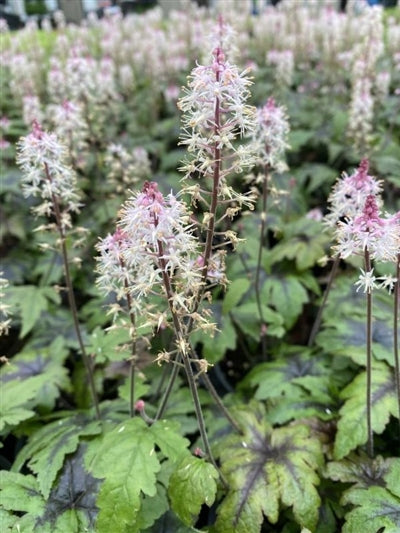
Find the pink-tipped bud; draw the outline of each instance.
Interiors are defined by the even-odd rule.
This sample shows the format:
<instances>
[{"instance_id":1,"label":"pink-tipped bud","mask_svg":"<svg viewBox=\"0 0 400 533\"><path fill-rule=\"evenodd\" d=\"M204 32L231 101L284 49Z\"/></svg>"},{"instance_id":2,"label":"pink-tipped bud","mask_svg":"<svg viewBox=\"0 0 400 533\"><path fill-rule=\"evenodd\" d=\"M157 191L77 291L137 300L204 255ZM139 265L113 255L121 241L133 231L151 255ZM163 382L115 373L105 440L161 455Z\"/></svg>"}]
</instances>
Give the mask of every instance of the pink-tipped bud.
<instances>
[{"instance_id":1,"label":"pink-tipped bud","mask_svg":"<svg viewBox=\"0 0 400 533\"><path fill-rule=\"evenodd\" d=\"M201 458L205 457L205 453L200 449L202 448L198 447L194 450L193 454L197 457Z\"/></svg>"},{"instance_id":2,"label":"pink-tipped bud","mask_svg":"<svg viewBox=\"0 0 400 533\"><path fill-rule=\"evenodd\" d=\"M36 119L34 119L32 125L32 136L37 139L39 140L43 138L44 131L39 123Z\"/></svg>"},{"instance_id":3,"label":"pink-tipped bud","mask_svg":"<svg viewBox=\"0 0 400 533\"><path fill-rule=\"evenodd\" d=\"M145 402L143 400L139 400L135 402L134 406L135 410L141 413L144 411L145 407Z\"/></svg>"}]
</instances>

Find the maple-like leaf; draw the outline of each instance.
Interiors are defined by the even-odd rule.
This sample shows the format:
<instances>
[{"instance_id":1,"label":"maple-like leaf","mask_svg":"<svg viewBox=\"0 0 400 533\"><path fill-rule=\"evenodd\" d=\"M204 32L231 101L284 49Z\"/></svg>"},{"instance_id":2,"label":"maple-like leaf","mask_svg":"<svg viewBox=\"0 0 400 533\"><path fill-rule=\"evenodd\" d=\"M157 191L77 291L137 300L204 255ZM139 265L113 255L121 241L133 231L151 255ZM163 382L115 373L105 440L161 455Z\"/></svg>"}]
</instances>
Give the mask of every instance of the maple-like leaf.
<instances>
[{"instance_id":1,"label":"maple-like leaf","mask_svg":"<svg viewBox=\"0 0 400 533\"><path fill-rule=\"evenodd\" d=\"M361 372L342 392L341 397L345 401L340 411L340 418L338 423L334 449L335 459L341 459L358 446L367 442L367 422L366 389L367 377L365 372ZM378 434L383 432L391 416L398 417L398 409L395 391L394 371L383 362L375 362L372 371L372 407L371 418L373 431Z\"/></svg>"},{"instance_id":2,"label":"maple-like leaf","mask_svg":"<svg viewBox=\"0 0 400 533\"><path fill-rule=\"evenodd\" d=\"M204 503L210 507L214 502L217 489L216 479L220 476L214 466L202 459L192 456L187 456L179 465L170 478L169 490L168 493L171 500L172 508L185 525L192 525L197 521L201 507Z\"/></svg>"},{"instance_id":3,"label":"maple-like leaf","mask_svg":"<svg viewBox=\"0 0 400 533\"><path fill-rule=\"evenodd\" d=\"M163 455L176 459L188 453L187 447L189 443L179 434L179 425L171 421L156 422L150 429L141 418L135 417L124 422L105 434L100 445L95 443L94 453L88 455L87 462L90 471L98 478L104 479L100 489L97 504L99 508L99 513L96 524L96 533L133 533L142 531L140 524L143 516L144 497L153 498L153 505L160 499L157 474L161 471L161 459L155 449L159 447ZM163 503L159 508L158 514L153 512L153 521L166 511Z\"/></svg>"},{"instance_id":4,"label":"maple-like leaf","mask_svg":"<svg viewBox=\"0 0 400 533\"><path fill-rule=\"evenodd\" d=\"M342 529L342 533L375 533L379 532L386 533L398 533L400 529L400 458L393 458L372 460L367 458L359 458L357 469L349 468L348 462L343 462L345 466L339 469L339 477L356 483L351 488L345 491L341 501L342 505L349 505L353 507L345 516L345 523ZM337 463L331 469L331 476L338 473ZM368 471L368 477L364 474ZM349 469L351 479L349 478Z\"/></svg>"},{"instance_id":5,"label":"maple-like leaf","mask_svg":"<svg viewBox=\"0 0 400 533\"><path fill-rule=\"evenodd\" d=\"M48 498L52 487L58 473L62 467L66 456L76 451L81 437L95 435L101 433L101 424L97 421L92 421L89 417L84 414L77 414L71 417L66 417L47 424L35 432L29 440L26 446L20 452L13 466L13 470L19 470L26 462L30 469L37 474L37 482L44 497Z\"/></svg>"},{"instance_id":6,"label":"maple-like leaf","mask_svg":"<svg viewBox=\"0 0 400 533\"><path fill-rule=\"evenodd\" d=\"M219 507L217 521L212 531L216 533L246 533L260 530L264 515L272 524L277 522L281 505L291 507L295 518L301 526L313 529L317 523L320 498L316 489L320 479L315 470L321 465L322 459L321 444L317 439L310 436L309 428L301 425L273 429L267 421L263 409L258 404L254 411L248 407L233 411L245 431L243 436L232 435L219 443L220 457L223 471L228 481L230 488L227 495Z\"/></svg>"}]
</instances>

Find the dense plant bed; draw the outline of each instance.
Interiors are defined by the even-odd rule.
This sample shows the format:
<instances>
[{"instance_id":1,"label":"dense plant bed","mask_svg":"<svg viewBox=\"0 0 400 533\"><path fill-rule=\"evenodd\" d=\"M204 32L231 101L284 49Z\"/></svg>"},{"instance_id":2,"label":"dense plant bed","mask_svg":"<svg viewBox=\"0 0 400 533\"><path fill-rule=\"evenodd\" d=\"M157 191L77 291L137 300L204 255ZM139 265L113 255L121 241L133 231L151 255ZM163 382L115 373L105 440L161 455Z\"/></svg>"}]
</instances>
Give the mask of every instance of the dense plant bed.
<instances>
[{"instance_id":1,"label":"dense plant bed","mask_svg":"<svg viewBox=\"0 0 400 533\"><path fill-rule=\"evenodd\" d=\"M400 531L400 381L398 343L400 232L399 192L400 184L400 30L398 13L351 3L344 14L321 2L308 8L289 0L253 16L243 0L239 10L225 0L223 15L187 4L165 17L157 8L140 15L89 20L80 27L66 25L59 14L57 30L43 31L31 26L17 33L2 33L1 75L2 227L0 418L1 439L0 516L4 532L175 532L394 533Z\"/></svg>"}]
</instances>

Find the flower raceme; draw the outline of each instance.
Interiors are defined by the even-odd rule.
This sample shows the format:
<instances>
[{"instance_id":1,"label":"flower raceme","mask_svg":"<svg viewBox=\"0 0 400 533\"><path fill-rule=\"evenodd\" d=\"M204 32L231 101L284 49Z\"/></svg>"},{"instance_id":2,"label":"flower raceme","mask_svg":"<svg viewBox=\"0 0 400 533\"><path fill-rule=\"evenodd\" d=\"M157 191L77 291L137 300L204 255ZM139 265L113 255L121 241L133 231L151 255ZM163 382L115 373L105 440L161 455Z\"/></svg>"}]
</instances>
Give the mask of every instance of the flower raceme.
<instances>
[{"instance_id":1,"label":"flower raceme","mask_svg":"<svg viewBox=\"0 0 400 533\"><path fill-rule=\"evenodd\" d=\"M278 170L285 170L285 165L282 160L283 154L286 148L288 148L287 137L289 133L289 123L284 108L276 104L275 99L271 97L267 101L265 105L257 110L257 129L255 133L255 141L257 144L257 150L261 164L265 165Z\"/></svg>"},{"instance_id":2,"label":"flower raceme","mask_svg":"<svg viewBox=\"0 0 400 533\"><path fill-rule=\"evenodd\" d=\"M182 168L187 178L194 173L198 173L201 177L212 178L216 162L221 158L225 165L220 174L221 181L227 174L241 172L243 167L249 167L255 163L249 145L242 145L236 148L233 144L236 138L253 132L256 125L255 118L255 108L246 104L246 100L249 96L248 86L252 83L246 76L246 71L241 73L235 65L231 65L226 59L222 48L218 46L213 50L213 59L210 65L198 65L191 74L185 96L179 100L178 106L184 112L183 121L183 131L181 143L187 146L188 154L193 154Z\"/></svg>"},{"instance_id":3,"label":"flower raceme","mask_svg":"<svg viewBox=\"0 0 400 533\"><path fill-rule=\"evenodd\" d=\"M378 198L382 188L381 185L382 182L377 180L372 176L368 174L369 167L369 163L367 159L363 159L355 172L349 176L345 173L335 184L333 190L328 199L330 206L330 212L325 218L325 223L330 227L335 227L338 222L344 218L352 219L361 214L368 196L372 195L376 198L376 202L380 205L382 201Z\"/></svg>"},{"instance_id":4,"label":"flower raceme","mask_svg":"<svg viewBox=\"0 0 400 533\"><path fill-rule=\"evenodd\" d=\"M163 275L168 275L174 288L173 305L183 307L189 313L191 297L199 290L202 266L195 260L200 254L198 239L193 235L187 206L175 197L172 193L164 197L155 182L146 182L142 191L133 195L124 205L121 211L117 231L99 242L97 248L100 253L98 261L98 275L97 284L104 293L116 292L118 298L122 298L128 289L136 311L143 311L143 299L152 294L165 294Z\"/></svg>"},{"instance_id":5,"label":"flower raceme","mask_svg":"<svg viewBox=\"0 0 400 533\"><path fill-rule=\"evenodd\" d=\"M60 209L61 223L64 229L71 226L70 213L79 212L80 205L76 184L76 176L73 170L67 165L68 155L65 146L60 142L55 134L44 131L38 123L34 121L31 133L19 141L18 145L17 162L23 173L23 190L25 196L41 197L43 202L32 209L36 215L51 217L54 213L56 203Z\"/></svg>"},{"instance_id":6,"label":"flower raceme","mask_svg":"<svg viewBox=\"0 0 400 533\"><path fill-rule=\"evenodd\" d=\"M400 253L400 212L392 216L380 217L378 204L375 196L371 194L367 196L363 210L361 214L344 222L340 222L337 227L336 233L338 244L335 248L343 259L353 254L363 254L367 249L371 258L383 262L396 262L398 254Z\"/></svg>"}]
</instances>

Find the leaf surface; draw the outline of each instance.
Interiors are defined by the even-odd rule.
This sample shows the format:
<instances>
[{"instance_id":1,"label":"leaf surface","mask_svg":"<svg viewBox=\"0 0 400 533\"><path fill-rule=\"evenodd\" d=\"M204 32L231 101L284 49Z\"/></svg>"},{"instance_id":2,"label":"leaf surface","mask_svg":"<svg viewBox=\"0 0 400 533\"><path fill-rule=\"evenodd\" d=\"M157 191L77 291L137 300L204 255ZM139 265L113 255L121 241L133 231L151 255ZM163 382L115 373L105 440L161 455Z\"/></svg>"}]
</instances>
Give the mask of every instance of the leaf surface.
<instances>
[{"instance_id":1,"label":"leaf surface","mask_svg":"<svg viewBox=\"0 0 400 533\"><path fill-rule=\"evenodd\" d=\"M96 532L101 533L132 533L140 531L139 520L144 496L155 499L153 503L157 502L157 475L162 467L156 451L155 446L159 446L163 453L176 457L181 453L187 453L187 440L179 436L176 425L168 422L156 423L150 429L141 418L136 417L118 425L113 431L106 433L101 444L89 461L89 469L96 477L105 478L99 493L97 504L100 510L96 525ZM171 435L167 435L170 430Z\"/></svg>"},{"instance_id":2,"label":"leaf surface","mask_svg":"<svg viewBox=\"0 0 400 533\"><path fill-rule=\"evenodd\" d=\"M205 503L209 508L214 502L217 489L216 479L220 476L213 465L193 456L187 456L180 464L174 473L171 475L168 493L171 500L172 509L182 521L185 525L192 525L197 521L201 506Z\"/></svg>"},{"instance_id":3,"label":"leaf surface","mask_svg":"<svg viewBox=\"0 0 400 533\"><path fill-rule=\"evenodd\" d=\"M322 461L321 445L318 440L310 437L308 428L300 425L291 427L273 429L266 421L263 411L259 405L257 411L243 410L239 416L244 430L244 436L232 435L220 444L222 469L226 476L230 487L228 494L220 506L217 521L213 530L217 533L260 531L264 514L272 524L277 523L280 504L291 507L296 520L300 525L313 529L317 523L320 500L316 487L319 481L316 471Z\"/></svg>"},{"instance_id":4,"label":"leaf surface","mask_svg":"<svg viewBox=\"0 0 400 533\"><path fill-rule=\"evenodd\" d=\"M81 437L99 434L101 431L100 421L93 421L84 414L79 414L74 416L58 420L47 424L35 432L27 444L22 450L18 456L13 467L14 471L20 469L27 460L30 469L37 474L38 484L45 498L48 498L53 484L59 471L62 467L66 455L70 454L76 451Z\"/></svg>"},{"instance_id":5,"label":"leaf surface","mask_svg":"<svg viewBox=\"0 0 400 533\"><path fill-rule=\"evenodd\" d=\"M366 383L367 377L366 372L362 372L343 390L341 396L345 403L340 410L340 414L334 448L334 459L341 459L358 446L367 442L366 399ZM389 421L390 415L398 418L398 412L395 388L394 372L384 363L376 362L372 370L372 409L371 416L372 428L375 433L382 433Z\"/></svg>"},{"instance_id":6,"label":"leaf surface","mask_svg":"<svg viewBox=\"0 0 400 533\"><path fill-rule=\"evenodd\" d=\"M22 380L13 380L1 385L0 410L0 433L8 426L16 426L21 422L35 415L34 411L28 407L28 402L34 399L40 389L46 381L46 375L37 376ZM33 407L32 403L29 403L29 407Z\"/></svg>"}]
</instances>

